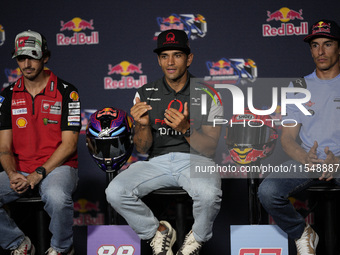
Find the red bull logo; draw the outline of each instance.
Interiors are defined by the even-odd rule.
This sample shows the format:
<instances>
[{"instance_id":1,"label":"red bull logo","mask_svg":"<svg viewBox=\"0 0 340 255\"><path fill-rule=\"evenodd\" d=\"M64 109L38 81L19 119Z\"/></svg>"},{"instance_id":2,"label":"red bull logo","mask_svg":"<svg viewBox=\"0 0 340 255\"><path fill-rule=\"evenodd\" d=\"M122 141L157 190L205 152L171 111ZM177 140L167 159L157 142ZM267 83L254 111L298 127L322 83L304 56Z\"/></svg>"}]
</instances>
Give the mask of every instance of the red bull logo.
<instances>
[{"instance_id":1,"label":"red bull logo","mask_svg":"<svg viewBox=\"0 0 340 255\"><path fill-rule=\"evenodd\" d=\"M12 83L16 81L20 78L22 74L20 69L18 68L14 69L5 69L5 74L7 77L9 83Z\"/></svg>"},{"instance_id":2,"label":"red bull logo","mask_svg":"<svg viewBox=\"0 0 340 255\"><path fill-rule=\"evenodd\" d=\"M304 20L302 15L303 11L301 8L297 11L290 9L286 7L282 7L281 9L272 12L267 10L267 17L266 22L275 21L281 21L282 23L281 27L277 28L272 26L268 24L264 24L262 31L264 37L271 36L279 36L300 35L304 35L308 34L308 22L301 22L299 26L295 26L295 25L291 23L286 23L293 20Z\"/></svg>"},{"instance_id":3,"label":"red bull logo","mask_svg":"<svg viewBox=\"0 0 340 255\"><path fill-rule=\"evenodd\" d=\"M318 24L314 25L313 24L312 31L313 35L315 33L319 33L321 32L326 33L330 33L330 31L331 25L328 23L326 23L322 21L318 22Z\"/></svg>"},{"instance_id":4,"label":"red bull logo","mask_svg":"<svg viewBox=\"0 0 340 255\"><path fill-rule=\"evenodd\" d=\"M160 31L165 31L170 29L174 29L183 30L187 33L189 38L193 40L198 38L199 37L203 37L206 35L207 31L207 23L204 16L200 14L171 14L170 16L166 17L157 17L157 22L160 28ZM157 41L157 37L160 33L160 32L156 32L153 39Z\"/></svg>"},{"instance_id":5,"label":"red bull logo","mask_svg":"<svg viewBox=\"0 0 340 255\"><path fill-rule=\"evenodd\" d=\"M98 201L94 203L86 199L78 199L80 200L74 202L74 211L79 214L79 216L74 218L73 221L74 225L80 226L87 225L103 225L105 221L104 217L105 218L103 213L100 213L99 203Z\"/></svg>"},{"instance_id":6,"label":"red bull logo","mask_svg":"<svg viewBox=\"0 0 340 255\"><path fill-rule=\"evenodd\" d=\"M176 14L173 14L168 17L158 17L157 20L158 24L160 25L161 31L165 31L171 29L175 29L182 30L184 29L184 25L180 17Z\"/></svg>"},{"instance_id":7,"label":"red bull logo","mask_svg":"<svg viewBox=\"0 0 340 255\"><path fill-rule=\"evenodd\" d=\"M109 64L108 67L108 75L112 75L116 74L118 75L122 75L122 79L120 80L114 80L110 77L105 77L104 80L104 88L107 89L115 89L138 88L142 86L147 83L147 76L143 75L139 75L139 79L136 79L130 75L135 74L143 74L142 69L142 64L140 63L136 65L127 61L123 61L118 64L114 65Z\"/></svg>"},{"instance_id":8,"label":"red bull logo","mask_svg":"<svg viewBox=\"0 0 340 255\"><path fill-rule=\"evenodd\" d=\"M302 13L302 9L301 9L298 11L292 10L286 7L284 7L280 9L273 12L267 11L267 15L268 17L266 21L268 22L274 20L276 21L287 22L291 20L300 19L298 20L303 20Z\"/></svg>"},{"instance_id":9,"label":"red bull logo","mask_svg":"<svg viewBox=\"0 0 340 255\"><path fill-rule=\"evenodd\" d=\"M162 18L162 22L165 24L173 24L177 23L177 24L181 23L181 19L176 15L177 16L172 15L168 16L170 17Z\"/></svg>"},{"instance_id":10,"label":"red bull logo","mask_svg":"<svg viewBox=\"0 0 340 255\"><path fill-rule=\"evenodd\" d=\"M60 27L60 32L73 31L73 36L67 36L62 33L58 33L57 36L57 44L58 46L71 45L83 45L98 44L99 42L99 36L98 32L95 31L91 32L91 35L88 35L80 31L90 30L94 30L93 21L93 19L89 20L89 21L82 19L78 17L76 17L71 20L65 22L65 21L61 20L60 23L61 29Z\"/></svg>"},{"instance_id":11,"label":"red bull logo","mask_svg":"<svg viewBox=\"0 0 340 255\"><path fill-rule=\"evenodd\" d=\"M79 200L74 202L74 211L82 213L84 213L92 211L98 212L100 211L99 206L99 202L93 203L91 201L84 199L79 199Z\"/></svg>"},{"instance_id":12,"label":"red bull logo","mask_svg":"<svg viewBox=\"0 0 340 255\"><path fill-rule=\"evenodd\" d=\"M308 200L304 201L299 200L293 197L289 197L289 199L291 203L294 207L296 210L300 210L302 209L308 211L309 211Z\"/></svg>"},{"instance_id":13,"label":"red bull logo","mask_svg":"<svg viewBox=\"0 0 340 255\"><path fill-rule=\"evenodd\" d=\"M210 75L214 76L215 75L233 75L234 73L234 69L231 65L230 61L221 59L222 60L220 60L216 62L210 62L209 65L209 71Z\"/></svg>"},{"instance_id":14,"label":"red bull logo","mask_svg":"<svg viewBox=\"0 0 340 255\"><path fill-rule=\"evenodd\" d=\"M257 75L257 67L255 61L248 59L244 59L238 58L232 59L222 58L216 62L212 61L207 61L206 66L209 71L210 76L204 77L208 80L229 80L227 81L234 80L236 82L242 78L247 78L252 81L252 80L256 79Z\"/></svg>"},{"instance_id":15,"label":"red bull logo","mask_svg":"<svg viewBox=\"0 0 340 255\"><path fill-rule=\"evenodd\" d=\"M118 64L113 66L114 65L109 64L108 68L109 70L108 75L115 74L120 74L124 76L135 73L142 74L142 64L140 63L137 65L134 64L127 61L123 61Z\"/></svg>"},{"instance_id":16,"label":"red bull logo","mask_svg":"<svg viewBox=\"0 0 340 255\"><path fill-rule=\"evenodd\" d=\"M79 32L82 30L91 29L89 30L94 30L93 23L93 19L87 21L78 17L76 17L71 20L66 22L62 21L60 23L61 26L60 31L71 30L75 32Z\"/></svg>"},{"instance_id":17,"label":"red bull logo","mask_svg":"<svg viewBox=\"0 0 340 255\"><path fill-rule=\"evenodd\" d=\"M110 108L105 108L103 109L97 113L97 118L99 118L103 116L113 116L111 117L116 118L118 114L116 109Z\"/></svg>"},{"instance_id":18,"label":"red bull logo","mask_svg":"<svg viewBox=\"0 0 340 255\"><path fill-rule=\"evenodd\" d=\"M124 77L123 76L121 80L114 80L110 77L105 77L104 80L104 89L127 89L138 88L142 86L147 83L147 76L145 75L141 75L138 80L130 76Z\"/></svg>"}]
</instances>

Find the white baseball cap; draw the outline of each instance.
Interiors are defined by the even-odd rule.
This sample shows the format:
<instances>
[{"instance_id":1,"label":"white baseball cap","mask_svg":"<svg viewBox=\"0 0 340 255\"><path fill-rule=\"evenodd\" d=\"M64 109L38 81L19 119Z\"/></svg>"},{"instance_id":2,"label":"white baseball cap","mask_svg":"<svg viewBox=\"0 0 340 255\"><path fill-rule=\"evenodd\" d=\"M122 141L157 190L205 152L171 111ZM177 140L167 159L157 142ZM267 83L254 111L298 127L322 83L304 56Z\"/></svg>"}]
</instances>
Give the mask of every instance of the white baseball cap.
<instances>
[{"instance_id":1,"label":"white baseball cap","mask_svg":"<svg viewBox=\"0 0 340 255\"><path fill-rule=\"evenodd\" d=\"M47 51L47 45L46 40L40 33L29 30L20 33L16 36L15 41L15 45L14 52L12 56L12 58L16 58L17 56L26 55L31 57L35 59L41 59L43 55L43 53Z\"/></svg>"}]
</instances>

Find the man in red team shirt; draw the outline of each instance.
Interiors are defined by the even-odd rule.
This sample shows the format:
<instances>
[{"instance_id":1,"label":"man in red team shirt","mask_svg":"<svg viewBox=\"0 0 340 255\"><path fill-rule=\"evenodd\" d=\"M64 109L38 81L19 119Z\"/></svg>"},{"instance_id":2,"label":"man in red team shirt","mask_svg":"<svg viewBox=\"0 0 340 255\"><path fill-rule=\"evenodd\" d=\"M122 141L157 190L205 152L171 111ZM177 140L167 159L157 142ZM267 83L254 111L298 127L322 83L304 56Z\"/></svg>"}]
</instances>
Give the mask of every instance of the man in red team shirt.
<instances>
[{"instance_id":1,"label":"man in red team shirt","mask_svg":"<svg viewBox=\"0 0 340 255\"><path fill-rule=\"evenodd\" d=\"M0 173L0 246L5 249L12 250L12 254L35 254L35 249L29 238L23 233L9 217L3 208L3 205L15 200L33 188L38 187L42 200L45 204L44 208L51 218L49 229L52 233L51 246L46 253L51 255L66 254L74 254L73 243L73 205L72 194L76 188L78 179L78 172L77 145L80 128L80 103L77 89L71 84L60 79L50 71L43 69L50 57L50 52L47 47L46 39L39 33L29 30L18 34L15 39L15 48L13 54L22 73L22 77L15 83L6 88L0 95L0 162L5 171Z\"/></svg>"}]
</instances>

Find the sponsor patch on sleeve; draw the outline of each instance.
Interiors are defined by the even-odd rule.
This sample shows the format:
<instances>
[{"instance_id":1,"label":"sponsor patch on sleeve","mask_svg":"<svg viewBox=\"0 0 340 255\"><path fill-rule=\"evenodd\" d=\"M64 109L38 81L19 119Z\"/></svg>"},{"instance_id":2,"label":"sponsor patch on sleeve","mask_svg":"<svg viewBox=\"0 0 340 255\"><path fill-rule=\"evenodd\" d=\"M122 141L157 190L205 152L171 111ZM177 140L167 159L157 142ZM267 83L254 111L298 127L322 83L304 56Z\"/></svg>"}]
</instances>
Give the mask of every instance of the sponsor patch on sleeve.
<instances>
[{"instance_id":1,"label":"sponsor patch on sleeve","mask_svg":"<svg viewBox=\"0 0 340 255\"><path fill-rule=\"evenodd\" d=\"M80 116L68 116L68 121L71 122L76 121L80 122Z\"/></svg>"},{"instance_id":2,"label":"sponsor patch on sleeve","mask_svg":"<svg viewBox=\"0 0 340 255\"><path fill-rule=\"evenodd\" d=\"M69 115L79 115L80 113L80 109L69 109Z\"/></svg>"},{"instance_id":3,"label":"sponsor patch on sleeve","mask_svg":"<svg viewBox=\"0 0 340 255\"><path fill-rule=\"evenodd\" d=\"M72 109L76 108L80 108L80 102L70 102L69 104L68 102L68 107L70 108L74 108Z\"/></svg>"},{"instance_id":4,"label":"sponsor patch on sleeve","mask_svg":"<svg viewBox=\"0 0 340 255\"><path fill-rule=\"evenodd\" d=\"M70 94L70 99L72 99L74 101L78 101L79 100L79 96L77 92L76 91L72 91Z\"/></svg>"},{"instance_id":5,"label":"sponsor patch on sleeve","mask_svg":"<svg viewBox=\"0 0 340 255\"><path fill-rule=\"evenodd\" d=\"M80 122L68 122L68 126L80 126Z\"/></svg>"}]
</instances>

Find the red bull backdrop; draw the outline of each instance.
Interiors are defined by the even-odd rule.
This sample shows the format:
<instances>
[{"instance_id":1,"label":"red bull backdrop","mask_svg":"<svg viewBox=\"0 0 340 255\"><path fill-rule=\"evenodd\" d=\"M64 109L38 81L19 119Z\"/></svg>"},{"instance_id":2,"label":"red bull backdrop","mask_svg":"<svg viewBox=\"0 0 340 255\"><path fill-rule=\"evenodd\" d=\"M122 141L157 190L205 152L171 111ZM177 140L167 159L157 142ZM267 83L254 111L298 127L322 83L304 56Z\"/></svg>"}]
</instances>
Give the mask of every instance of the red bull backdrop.
<instances>
[{"instance_id":1,"label":"red bull backdrop","mask_svg":"<svg viewBox=\"0 0 340 255\"><path fill-rule=\"evenodd\" d=\"M127 111L131 108L134 94L139 87L162 76L154 50L158 33L173 28L187 31L194 58L190 71L193 75L208 80L211 86L215 81L228 80L243 91L249 86L257 86L252 83L260 78L279 78L300 77L311 73L314 69L308 46L303 40L311 24L320 19L332 19L340 24L339 12L340 2L336 1L326 5L314 0L310 1L279 0L249 1L192 0L184 1L139 1L135 0L127 1L62 1L12 1L6 0L1 2L0 15L0 86L2 90L21 76L15 60L11 59L15 35L22 31L29 29L41 32L47 39L52 55L46 67L65 80L78 87L82 103L82 129L79 141L79 185L74 197L74 211L75 247L79 254L86 254L86 229L88 225L104 225L106 221L106 201L104 192L107 185L105 173L98 168L90 156L86 147L84 131L89 117L95 110L107 107L116 107ZM247 181L242 175L230 173L223 180L223 202L221 211L216 220L213 238L204 246L201 254L230 254L230 241L229 225L248 225L248 196ZM226 147L222 133L221 143L224 147L215 158L224 165L234 164ZM279 138L275 150L267 160L279 164L288 158L282 151ZM254 94L254 101L263 99L269 93L271 98L272 89L261 84ZM128 164L147 157L134 152ZM263 211L261 224L269 224L269 217ZM272 114L273 118L280 118L280 105ZM225 118L230 119L231 110L227 109ZM232 99L224 98L223 104L227 101Z\"/></svg>"}]
</instances>

